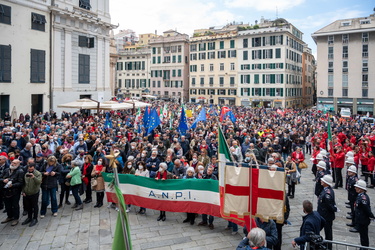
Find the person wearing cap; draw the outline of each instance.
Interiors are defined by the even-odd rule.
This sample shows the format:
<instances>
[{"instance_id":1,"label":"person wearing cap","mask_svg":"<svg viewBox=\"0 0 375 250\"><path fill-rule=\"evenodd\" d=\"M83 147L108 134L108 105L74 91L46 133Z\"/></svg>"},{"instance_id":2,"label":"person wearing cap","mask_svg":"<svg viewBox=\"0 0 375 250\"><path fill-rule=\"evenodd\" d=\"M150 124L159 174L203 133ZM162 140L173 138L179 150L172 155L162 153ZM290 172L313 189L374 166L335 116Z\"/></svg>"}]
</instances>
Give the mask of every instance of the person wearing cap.
<instances>
[{"instance_id":1,"label":"person wearing cap","mask_svg":"<svg viewBox=\"0 0 375 250\"><path fill-rule=\"evenodd\" d=\"M330 175L325 175L321 180L321 184L323 187L323 189L318 198L318 206L317 210L320 215L324 218L326 222L324 226L325 235L325 239L328 240L332 240L333 238L332 229L333 221L335 218L335 212L337 212L337 209L335 201L335 195L333 190L332 189L333 182L332 181L332 176ZM332 248L331 244L328 244L328 248L330 249Z\"/></svg>"},{"instance_id":2,"label":"person wearing cap","mask_svg":"<svg viewBox=\"0 0 375 250\"><path fill-rule=\"evenodd\" d=\"M322 160L322 155L320 154L321 150L319 146L317 145L318 146L314 146L312 156L311 154L311 159L313 164L311 169L314 176L316 176L317 169L317 165L320 160ZM319 154L319 158L318 156Z\"/></svg>"},{"instance_id":3,"label":"person wearing cap","mask_svg":"<svg viewBox=\"0 0 375 250\"><path fill-rule=\"evenodd\" d=\"M356 184L358 180L357 173L357 168L353 165L349 167L347 172L348 176L348 179L346 185L346 189L348 193L348 197L349 203L351 210L346 218L352 220L352 222L345 225L352 227L354 226L354 204L356 199L357 193L355 188L355 184Z\"/></svg>"},{"instance_id":4,"label":"person wearing cap","mask_svg":"<svg viewBox=\"0 0 375 250\"><path fill-rule=\"evenodd\" d=\"M35 161L35 165L36 163L35 169L39 171L40 172L46 161L44 158L42 153L37 153L36 156Z\"/></svg>"},{"instance_id":5,"label":"person wearing cap","mask_svg":"<svg viewBox=\"0 0 375 250\"><path fill-rule=\"evenodd\" d=\"M314 192L317 197L320 195L323 189L323 186L321 184L321 180L324 176L326 173L326 163L322 160L318 162L317 167L317 171L315 179L315 192Z\"/></svg>"},{"instance_id":6,"label":"person wearing cap","mask_svg":"<svg viewBox=\"0 0 375 250\"><path fill-rule=\"evenodd\" d=\"M355 208L354 217L355 227L350 229L349 232L359 233L360 237L360 242L362 246L369 246L368 227L370 223L370 219L374 219L375 218L371 210L370 199L366 192L367 190L365 181L359 179L355 185L356 192L358 193L355 203Z\"/></svg>"},{"instance_id":7,"label":"person wearing cap","mask_svg":"<svg viewBox=\"0 0 375 250\"><path fill-rule=\"evenodd\" d=\"M287 196L288 196L292 199L294 198L295 190L295 186L297 182L297 178L296 173L297 175L297 169L296 164L292 161L291 156L288 156L286 161L285 164L285 169L287 177L286 176L286 181L288 185L288 191ZM271 159L274 160L271 157L269 160Z\"/></svg>"}]
</instances>

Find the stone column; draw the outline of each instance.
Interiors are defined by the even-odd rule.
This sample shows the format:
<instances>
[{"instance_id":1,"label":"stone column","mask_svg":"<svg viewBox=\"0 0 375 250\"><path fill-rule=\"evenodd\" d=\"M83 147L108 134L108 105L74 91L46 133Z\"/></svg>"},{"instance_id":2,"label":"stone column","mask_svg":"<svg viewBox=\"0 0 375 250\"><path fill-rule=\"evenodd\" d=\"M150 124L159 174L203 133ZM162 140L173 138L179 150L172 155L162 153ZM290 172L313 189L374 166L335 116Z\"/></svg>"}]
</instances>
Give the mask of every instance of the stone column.
<instances>
[{"instance_id":1,"label":"stone column","mask_svg":"<svg viewBox=\"0 0 375 250\"><path fill-rule=\"evenodd\" d=\"M72 32L69 30L65 30L65 60L64 67L65 65L64 80L64 88L65 92L66 90L71 91L72 89L72 63L73 65L72 58Z\"/></svg>"}]
</instances>

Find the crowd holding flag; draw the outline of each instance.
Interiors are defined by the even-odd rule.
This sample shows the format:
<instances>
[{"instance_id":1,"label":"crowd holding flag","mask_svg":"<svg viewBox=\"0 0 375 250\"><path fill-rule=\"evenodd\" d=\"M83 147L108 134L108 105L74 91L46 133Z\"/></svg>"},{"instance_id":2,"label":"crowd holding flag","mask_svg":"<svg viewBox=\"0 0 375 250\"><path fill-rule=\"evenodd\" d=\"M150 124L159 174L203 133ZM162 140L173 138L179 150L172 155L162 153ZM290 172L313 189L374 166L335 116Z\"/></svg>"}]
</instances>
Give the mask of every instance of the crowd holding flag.
<instances>
[{"instance_id":1,"label":"crowd holding flag","mask_svg":"<svg viewBox=\"0 0 375 250\"><path fill-rule=\"evenodd\" d=\"M110 112L106 112L106 116L105 127L106 128L108 129L113 127L112 121L110 116Z\"/></svg>"},{"instance_id":2,"label":"crowd holding flag","mask_svg":"<svg viewBox=\"0 0 375 250\"><path fill-rule=\"evenodd\" d=\"M184 107L182 107L181 111L180 122L178 127L178 131L182 134L180 135L185 135L187 130L188 130L187 120Z\"/></svg>"},{"instance_id":3,"label":"crowd holding flag","mask_svg":"<svg viewBox=\"0 0 375 250\"><path fill-rule=\"evenodd\" d=\"M155 128L161 124L161 122L156 110L156 108L154 108L153 110L152 108L150 115L149 122L147 130L147 135L151 134L151 133Z\"/></svg>"},{"instance_id":4,"label":"crowd holding flag","mask_svg":"<svg viewBox=\"0 0 375 250\"><path fill-rule=\"evenodd\" d=\"M149 117L149 109L147 106L144 112L143 119L143 125L146 130L148 129Z\"/></svg>"},{"instance_id":5,"label":"crowd holding flag","mask_svg":"<svg viewBox=\"0 0 375 250\"><path fill-rule=\"evenodd\" d=\"M194 122L191 127L191 129L195 129L197 125L198 122L202 121L206 121L206 109L204 106L200 112L198 116Z\"/></svg>"}]
</instances>

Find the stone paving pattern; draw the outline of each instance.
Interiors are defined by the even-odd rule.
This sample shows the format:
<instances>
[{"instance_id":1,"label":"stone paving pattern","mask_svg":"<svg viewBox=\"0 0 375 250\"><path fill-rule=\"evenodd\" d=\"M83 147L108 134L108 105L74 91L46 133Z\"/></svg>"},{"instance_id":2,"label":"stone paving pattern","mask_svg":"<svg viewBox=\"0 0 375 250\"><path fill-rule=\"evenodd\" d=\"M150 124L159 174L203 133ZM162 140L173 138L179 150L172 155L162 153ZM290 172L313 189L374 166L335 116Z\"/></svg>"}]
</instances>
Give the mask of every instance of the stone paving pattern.
<instances>
[{"instance_id":1,"label":"stone paving pattern","mask_svg":"<svg viewBox=\"0 0 375 250\"><path fill-rule=\"evenodd\" d=\"M117 212L113 209L104 206L99 209L94 207L94 202L84 206L84 210L76 211L66 205L59 210L57 217L53 217L51 211L47 212L46 217L38 220L38 224L34 227L22 226L21 222L26 219L26 215L22 217L19 224L14 227L9 224L0 224L0 250L5 249L33 249L47 250L52 249L77 249L106 250L111 248L117 216ZM232 235L230 230L225 230L227 222L220 218L215 218L214 223L215 227L212 231L206 226L197 226L201 220L200 215L196 220L195 226L182 222L186 217L186 213L174 213L166 212L167 221L155 221L160 212L148 209L146 215L135 214L137 209L134 205L129 213L133 250L144 249L234 249L244 236L240 226L238 235ZM312 199L315 210L317 200L313 193L314 187L313 176L310 170L306 169L302 173L301 184L297 185L295 198L290 200L291 211L289 221L293 224L283 226L283 249L293 249L290 243L294 237L299 236L299 230L302 220L302 201L306 199ZM359 234L349 233L349 228L345 224L349 222L345 217L349 209L345 208L346 191L341 188L335 191L337 205L340 210L337 214L333 226L334 240L355 244L359 244ZM375 232L375 222L369 226L370 246L375 247L375 237L371 237ZM373 205L375 203L375 192L372 188L368 192ZM6 214L0 211L0 221L6 218ZM74 202L74 198L70 195L70 201ZM375 212L374 205L372 211Z\"/></svg>"}]
</instances>

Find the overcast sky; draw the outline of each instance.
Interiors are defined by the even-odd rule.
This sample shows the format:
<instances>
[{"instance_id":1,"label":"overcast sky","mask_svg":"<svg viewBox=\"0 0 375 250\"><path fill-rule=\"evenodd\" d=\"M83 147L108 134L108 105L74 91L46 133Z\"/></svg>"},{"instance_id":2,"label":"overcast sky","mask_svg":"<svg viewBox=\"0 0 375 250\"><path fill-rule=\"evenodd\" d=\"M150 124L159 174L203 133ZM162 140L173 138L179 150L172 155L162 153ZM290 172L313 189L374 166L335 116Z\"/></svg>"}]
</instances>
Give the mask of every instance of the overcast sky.
<instances>
[{"instance_id":1,"label":"overcast sky","mask_svg":"<svg viewBox=\"0 0 375 250\"><path fill-rule=\"evenodd\" d=\"M120 25L118 29L133 29L137 34L148 33L154 33L156 29L158 34L170 29L175 29L181 33L185 33L191 36L194 29L205 28L213 26L223 26L232 21L254 24L256 20L260 20L262 16L266 19L274 19L278 16L286 19L294 25L304 33L303 39L316 54L316 47L311 37L312 33L336 20L355 17L363 17L374 13L375 0L145 0L141 1L117 0L110 0L110 5L111 23Z\"/></svg>"}]
</instances>

